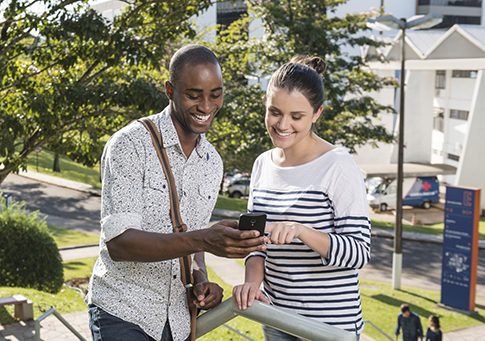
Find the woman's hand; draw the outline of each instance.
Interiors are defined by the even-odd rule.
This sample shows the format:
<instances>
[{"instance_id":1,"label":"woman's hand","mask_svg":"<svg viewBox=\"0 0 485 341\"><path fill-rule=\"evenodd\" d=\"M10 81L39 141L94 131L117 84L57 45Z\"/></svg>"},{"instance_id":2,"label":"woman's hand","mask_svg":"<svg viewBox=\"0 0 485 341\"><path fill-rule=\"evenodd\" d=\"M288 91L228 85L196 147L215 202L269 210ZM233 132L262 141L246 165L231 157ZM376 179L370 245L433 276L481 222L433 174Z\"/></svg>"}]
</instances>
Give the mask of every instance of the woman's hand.
<instances>
[{"instance_id":1,"label":"woman's hand","mask_svg":"<svg viewBox=\"0 0 485 341\"><path fill-rule=\"evenodd\" d=\"M270 233L269 239L270 238L272 244L290 244L294 239L299 237L302 230L303 230L304 226L298 223L292 222L279 222L275 223L271 223L266 225L265 231Z\"/></svg>"},{"instance_id":2,"label":"woman's hand","mask_svg":"<svg viewBox=\"0 0 485 341\"><path fill-rule=\"evenodd\" d=\"M250 282L243 283L245 284L238 285L233 288L233 296L239 309L244 310L251 306L255 299L267 304L271 303L270 302L267 297L263 294L256 283Z\"/></svg>"}]
</instances>

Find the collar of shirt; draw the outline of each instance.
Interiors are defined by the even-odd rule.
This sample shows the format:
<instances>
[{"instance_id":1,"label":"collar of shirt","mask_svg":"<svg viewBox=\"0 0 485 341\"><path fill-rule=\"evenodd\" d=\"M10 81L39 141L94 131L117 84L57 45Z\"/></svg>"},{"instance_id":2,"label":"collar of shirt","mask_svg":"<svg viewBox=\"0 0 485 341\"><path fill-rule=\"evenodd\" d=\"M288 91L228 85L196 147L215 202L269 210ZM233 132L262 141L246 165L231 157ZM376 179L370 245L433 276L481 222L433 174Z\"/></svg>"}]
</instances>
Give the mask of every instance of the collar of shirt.
<instances>
[{"instance_id":1,"label":"collar of shirt","mask_svg":"<svg viewBox=\"0 0 485 341\"><path fill-rule=\"evenodd\" d=\"M179 138L171 117L169 111L169 107L167 106L158 117L159 118L157 124L163 138L163 143L165 148L168 148L176 146L180 149L178 150L183 153ZM195 148L197 155L201 158L208 157L209 148L209 143L206 138L205 134L201 134L199 138L198 142Z\"/></svg>"}]
</instances>

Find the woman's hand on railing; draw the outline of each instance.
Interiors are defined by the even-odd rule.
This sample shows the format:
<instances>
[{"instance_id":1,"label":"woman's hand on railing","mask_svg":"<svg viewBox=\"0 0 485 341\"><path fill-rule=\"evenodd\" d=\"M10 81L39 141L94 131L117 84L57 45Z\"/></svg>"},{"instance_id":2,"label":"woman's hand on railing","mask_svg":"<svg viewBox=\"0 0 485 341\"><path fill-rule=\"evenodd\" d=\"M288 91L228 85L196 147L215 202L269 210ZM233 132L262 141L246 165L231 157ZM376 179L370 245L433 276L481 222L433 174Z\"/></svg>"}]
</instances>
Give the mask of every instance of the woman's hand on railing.
<instances>
[{"instance_id":1,"label":"woman's hand on railing","mask_svg":"<svg viewBox=\"0 0 485 341\"><path fill-rule=\"evenodd\" d=\"M237 305L240 310L244 310L251 306L255 299L262 302L268 304L270 303L269 299L260 291L258 283L249 282L243 283L245 284L238 285L233 288L233 297L235 300Z\"/></svg>"}]
</instances>

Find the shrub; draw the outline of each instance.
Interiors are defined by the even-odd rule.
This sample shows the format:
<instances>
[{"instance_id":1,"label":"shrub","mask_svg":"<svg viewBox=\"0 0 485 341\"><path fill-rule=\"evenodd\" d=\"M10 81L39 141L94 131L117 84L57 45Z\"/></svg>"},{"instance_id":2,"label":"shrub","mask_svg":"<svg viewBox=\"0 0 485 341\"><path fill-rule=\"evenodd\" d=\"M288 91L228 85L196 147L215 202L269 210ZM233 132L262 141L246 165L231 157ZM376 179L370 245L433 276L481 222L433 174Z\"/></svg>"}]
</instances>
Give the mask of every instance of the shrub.
<instances>
[{"instance_id":1,"label":"shrub","mask_svg":"<svg viewBox=\"0 0 485 341\"><path fill-rule=\"evenodd\" d=\"M0 286L10 286L27 287L52 293L58 292L63 284L63 273L62 260L56 244L48 230L46 222L39 218L37 212L29 213L25 210L23 204L15 203L6 208L4 204L0 208Z\"/></svg>"}]
</instances>

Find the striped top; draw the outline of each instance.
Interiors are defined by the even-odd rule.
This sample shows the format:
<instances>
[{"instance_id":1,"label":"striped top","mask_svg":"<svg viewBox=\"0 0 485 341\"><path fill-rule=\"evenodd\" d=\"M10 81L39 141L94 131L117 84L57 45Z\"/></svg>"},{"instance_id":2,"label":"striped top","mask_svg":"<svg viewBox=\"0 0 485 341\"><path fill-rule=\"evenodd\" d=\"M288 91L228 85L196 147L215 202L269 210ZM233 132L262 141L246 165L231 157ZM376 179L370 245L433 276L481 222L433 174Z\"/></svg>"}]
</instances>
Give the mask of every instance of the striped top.
<instances>
[{"instance_id":1,"label":"striped top","mask_svg":"<svg viewBox=\"0 0 485 341\"><path fill-rule=\"evenodd\" d=\"M335 148L310 162L299 166L291 167L278 167L271 160L271 150L261 154L254 163L251 181L251 191L248 206L250 211L267 213L268 223L279 221L294 221L329 234L330 240L330 248L328 258L323 257L296 238L288 245L268 245L267 252L256 252L249 256L261 256L265 258L265 267L264 290L275 306L289 308L300 314L337 327L360 334L363 329L362 311L359 288L358 269L363 267L370 259L370 224L364 183L362 174L350 155L343 148Z\"/></svg>"}]
</instances>

